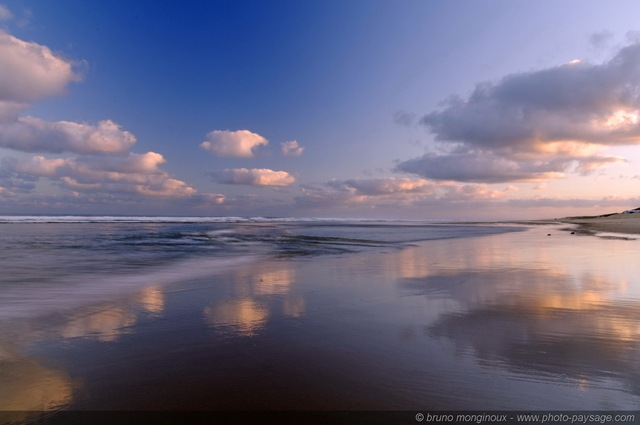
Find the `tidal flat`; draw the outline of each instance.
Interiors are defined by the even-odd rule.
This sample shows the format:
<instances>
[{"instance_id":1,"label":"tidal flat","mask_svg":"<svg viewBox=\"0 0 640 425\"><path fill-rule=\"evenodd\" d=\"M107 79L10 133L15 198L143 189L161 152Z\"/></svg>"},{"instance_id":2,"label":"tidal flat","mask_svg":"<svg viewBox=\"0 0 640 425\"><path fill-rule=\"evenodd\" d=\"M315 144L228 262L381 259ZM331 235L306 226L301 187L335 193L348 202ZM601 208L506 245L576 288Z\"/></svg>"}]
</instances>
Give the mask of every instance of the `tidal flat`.
<instances>
[{"instance_id":1,"label":"tidal flat","mask_svg":"<svg viewBox=\"0 0 640 425\"><path fill-rule=\"evenodd\" d=\"M40 254L40 264L3 277L4 308L0 308L0 409L7 418L20 422L55 420L66 412L259 412L404 411L592 410L635 411L640 409L640 268L637 258L640 241L633 239L606 239L563 232L558 225L470 225L333 223L296 225L262 224L237 226L152 225L144 237L124 238L122 225L92 227L94 250L86 261L103 265L55 272L50 268L75 261L72 256L87 235L85 224L48 224L52 241L65 234L67 254L51 249L45 235L38 246L20 246L4 257L21 254L26 264ZM27 225L6 224L4 239L20 240ZM188 234L176 252L167 254L168 235ZM122 246L108 244L114 238L137 251L130 259ZM235 248L206 246L224 237ZM101 255L108 264L109 255L121 256L112 265L100 263ZM202 241L206 253L189 251ZM289 241L271 240L278 231Z\"/></svg>"}]
</instances>

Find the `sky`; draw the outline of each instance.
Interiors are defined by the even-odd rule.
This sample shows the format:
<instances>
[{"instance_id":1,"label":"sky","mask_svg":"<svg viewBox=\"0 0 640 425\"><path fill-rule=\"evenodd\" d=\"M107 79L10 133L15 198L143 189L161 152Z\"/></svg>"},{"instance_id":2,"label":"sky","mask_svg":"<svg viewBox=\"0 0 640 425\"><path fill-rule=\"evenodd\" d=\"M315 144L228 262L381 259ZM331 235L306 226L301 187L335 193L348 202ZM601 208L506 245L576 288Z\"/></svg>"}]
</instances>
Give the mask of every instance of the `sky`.
<instances>
[{"instance_id":1,"label":"sky","mask_svg":"<svg viewBox=\"0 0 640 425\"><path fill-rule=\"evenodd\" d=\"M600 214L640 207L640 28L636 1L387 0L160 1L0 0L0 213L377 218L421 220L528 219Z\"/></svg>"}]
</instances>

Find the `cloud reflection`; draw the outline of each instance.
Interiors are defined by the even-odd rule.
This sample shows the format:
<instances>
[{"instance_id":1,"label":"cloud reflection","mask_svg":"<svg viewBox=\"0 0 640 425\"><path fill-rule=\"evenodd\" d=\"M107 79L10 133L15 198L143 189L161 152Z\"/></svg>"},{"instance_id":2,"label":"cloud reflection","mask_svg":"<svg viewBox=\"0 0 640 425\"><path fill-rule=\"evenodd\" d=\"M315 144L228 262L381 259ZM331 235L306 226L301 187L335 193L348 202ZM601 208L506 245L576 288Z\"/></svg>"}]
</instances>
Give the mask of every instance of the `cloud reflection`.
<instances>
[{"instance_id":1,"label":"cloud reflection","mask_svg":"<svg viewBox=\"0 0 640 425\"><path fill-rule=\"evenodd\" d=\"M151 286L142 290L129 299L124 299L117 303L106 304L78 309L57 328L60 336L66 339L75 338L90 338L105 342L114 342L132 326L137 322L140 310L156 317L160 315L164 309L164 292L159 286Z\"/></svg>"},{"instance_id":2,"label":"cloud reflection","mask_svg":"<svg viewBox=\"0 0 640 425\"><path fill-rule=\"evenodd\" d=\"M283 315L296 318L301 316L305 313L306 305L304 298L298 294L294 296L289 296L283 300Z\"/></svg>"},{"instance_id":3,"label":"cloud reflection","mask_svg":"<svg viewBox=\"0 0 640 425\"><path fill-rule=\"evenodd\" d=\"M215 327L228 326L232 328L234 332L242 336L251 336L257 333L264 325L269 314L268 311L255 301L247 299L229 301L205 308L204 315L208 323Z\"/></svg>"},{"instance_id":4,"label":"cloud reflection","mask_svg":"<svg viewBox=\"0 0 640 425\"><path fill-rule=\"evenodd\" d=\"M106 308L102 307L96 311L89 311L77 316L73 319L69 321L61 328L60 335L64 338L74 338L91 337L103 342L113 342L123 333L123 329L134 324L137 318L133 312L129 311L122 307L114 306L107 306Z\"/></svg>"},{"instance_id":5,"label":"cloud reflection","mask_svg":"<svg viewBox=\"0 0 640 425\"><path fill-rule=\"evenodd\" d=\"M154 286L143 289L140 294L140 305L145 311L153 316L159 316L163 311L165 306L164 293L160 287Z\"/></svg>"},{"instance_id":6,"label":"cloud reflection","mask_svg":"<svg viewBox=\"0 0 640 425\"><path fill-rule=\"evenodd\" d=\"M67 339L87 338L106 343L116 341L132 326L137 322L141 311L157 317L164 309L164 292L159 286L146 288L128 298L123 298L110 303L75 309L60 316L55 315L50 318L52 326L43 331L36 322L24 321L7 333L0 334L0 411L2 419L19 423L36 418L39 412L63 408L72 402L74 385L69 377L63 371L48 368L15 347L13 341L18 337L22 344L30 344L32 338L39 340L44 338Z\"/></svg>"},{"instance_id":7,"label":"cloud reflection","mask_svg":"<svg viewBox=\"0 0 640 425\"><path fill-rule=\"evenodd\" d=\"M266 326L268 318L280 314L290 317L298 318L304 314L306 306L304 298L300 295L291 293L292 286L296 279L295 269L289 268L275 268L271 265L257 265L253 268L241 270L232 275L232 286L231 290L234 295L233 299L205 307L203 313L206 323L218 330L230 331L239 336L254 336Z\"/></svg>"},{"instance_id":8,"label":"cloud reflection","mask_svg":"<svg viewBox=\"0 0 640 425\"><path fill-rule=\"evenodd\" d=\"M582 387L588 387L590 381L597 380L600 387L604 380L613 378L621 383L633 394L640 395L640 366L636 360L640 354L640 301L616 301L611 295L615 290L625 286L626 282L617 283L588 275L578 281L568 274L555 270L514 269L502 271L477 270L435 275L418 278L401 279L404 288L414 294L447 301L456 300L458 307L439 316L435 323L424 330L431 337L442 337L451 340L459 352L471 352L481 363L501 367L505 365L511 370L538 380L549 374L559 379L571 378Z\"/></svg>"},{"instance_id":9,"label":"cloud reflection","mask_svg":"<svg viewBox=\"0 0 640 425\"><path fill-rule=\"evenodd\" d=\"M254 292L258 295L272 295L276 294L283 295L289 292L290 286L295 281L295 271L292 269L282 269L280 270L268 271L257 274L254 278Z\"/></svg>"},{"instance_id":10,"label":"cloud reflection","mask_svg":"<svg viewBox=\"0 0 640 425\"><path fill-rule=\"evenodd\" d=\"M0 412L13 411L19 411L25 415L30 411L45 411L61 407L69 403L72 397L72 385L70 379L61 372L46 368L34 360L16 353L6 347L0 347ZM13 420L22 419L17 417Z\"/></svg>"}]
</instances>

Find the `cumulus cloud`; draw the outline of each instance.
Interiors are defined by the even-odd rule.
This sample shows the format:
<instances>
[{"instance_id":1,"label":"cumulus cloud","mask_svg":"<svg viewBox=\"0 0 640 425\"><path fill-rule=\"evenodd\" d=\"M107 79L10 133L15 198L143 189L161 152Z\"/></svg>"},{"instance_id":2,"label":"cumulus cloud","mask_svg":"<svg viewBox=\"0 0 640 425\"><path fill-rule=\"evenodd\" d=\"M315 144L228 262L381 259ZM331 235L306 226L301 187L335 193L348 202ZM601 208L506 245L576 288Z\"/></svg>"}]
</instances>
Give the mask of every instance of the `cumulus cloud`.
<instances>
[{"instance_id":1,"label":"cumulus cloud","mask_svg":"<svg viewBox=\"0 0 640 425\"><path fill-rule=\"evenodd\" d=\"M144 154L138 154L130 153L126 156L109 158L95 157L74 157L49 159L42 156L35 156L24 160L5 163L5 168L15 176L27 179L32 178L47 178L57 183L60 187L79 192L132 194L156 197L180 197L193 195L197 192L184 182L174 179L167 173L159 169L158 165L165 161L162 155L152 152Z\"/></svg>"},{"instance_id":2,"label":"cumulus cloud","mask_svg":"<svg viewBox=\"0 0 640 425\"><path fill-rule=\"evenodd\" d=\"M220 157L227 157L250 158L254 157L254 150L260 146L269 144L267 139L255 133L245 130L230 131L226 130L214 130L207 134L207 140L201 143L200 147L211 152Z\"/></svg>"},{"instance_id":3,"label":"cumulus cloud","mask_svg":"<svg viewBox=\"0 0 640 425\"><path fill-rule=\"evenodd\" d=\"M211 174L218 182L226 184L237 184L259 186L287 186L295 183L295 178L285 171L276 171L268 169L253 169L239 168L237 169L226 169L220 172Z\"/></svg>"},{"instance_id":4,"label":"cumulus cloud","mask_svg":"<svg viewBox=\"0 0 640 425\"><path fill-rule=\"evenodd\" d=\"M0 30L0 101L24 104L63 93L70 82L79 80L80 76L74 70L71 62L53 53L48 47L32 42L25 42Z\"/></svg>"},{"instance_id":5,"label":"cumulus cloud","mask_svg":"<svg viewBox=\"0 0 640 425\"><path fill-rule=\"evenodd\" d=\"M51 122L20 114L33 102L64 93L69 83L80 80L72 62L52 52L48 47L32 42L25 42L0 30L0 147L39 155L17 158L4 157L0 162L0 184L3 198L11 197L17 205L54 205L78 202L112 201L116 203L138 199L142 196L149 198L191 198L197 191L182 181L175 179L158 167L166 161L161 154L153 152L137 154L130 151L137 137L109 119L93 124L64 121ZM33 197L40 181L45 181L63 191L55 194L45 191L38 194L38 200ZM50 158L40 154L76 154L72 156ZM213 203L223 202L224 198L216 197L209 200Z\"/></svg>"},{"instance_id":6,"label":"cumulus cloud","mask_svg":"<svg viewBox=\"0 0 640 425\"><path fill-rule=\"evenodd\" d=\"M445 102L443 109L426 114L420 121L448 151L438 154L431 152L422 157L400 163L398 169L429 178L487 182L534 180L558 177L567 172L588 172L625 159L601 154L607 146L640 144L640 43L624 47L608 62L596 65L578 61L538 71L506 75L501 81L478 84L468 98L452 97ZM448 163L451 168L446 171L444 163Z\"/></svg>"},{"instance_id":7,"label":"cumulus cloud","mask_svg":"<svg viewBox=\"0 0 640 425\"><path fill-rule=\"evenodd\" d=\"M65 121L50 122L29 116L20 116L21 112L30 106L32 102L64 93L69 83L80 80L80 76L75 70L72 62L53 53L48 47L32 42L25 42L0 30L0 147L26 152L58 153L71 152L82 154L103 154L126 153L136 140L134 136L112 121L104 120L95 125Z\"/></svg>"},{"instance_id":8,"label":"cumulus cloud","mask_svg":"<svg viewBox=\"0 0 640 425\"><path fill-rule=\"evenodd\" d=\"M82 154L117 154L126 153L136 141L135 136L129 132L124 130L117 124L110 120L104 120L95 125L85 124L65 121L51 122L32 117L17 117L15 121L0 123L0 147L27 152L57 153L70 152Z\"/></svg>"},{"instance_id":9,"label":"cumulus cloud","mask_svg":"<svg viewBox=\"0 0 640 425\"><path fill-rule=\"evenodd\" d=\"M296 140L281 142L281 151L284 156L291 157L297 157L301 156L304 150L304 147L300 146Z\"/></svg>"}]
</instances>

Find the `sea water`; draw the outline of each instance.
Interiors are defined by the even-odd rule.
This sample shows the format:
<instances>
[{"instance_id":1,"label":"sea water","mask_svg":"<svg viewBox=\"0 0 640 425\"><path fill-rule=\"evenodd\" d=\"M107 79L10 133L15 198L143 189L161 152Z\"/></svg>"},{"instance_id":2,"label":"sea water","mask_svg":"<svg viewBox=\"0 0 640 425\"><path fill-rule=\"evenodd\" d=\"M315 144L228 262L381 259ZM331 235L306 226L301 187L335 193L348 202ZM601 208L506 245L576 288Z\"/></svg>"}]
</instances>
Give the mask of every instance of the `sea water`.
<instances>
[{"instance_id":1,"label":"sea water","mask_svg":"<svg viewBox=\"0 0 640 425\"><path fill-rule=\"evenodd\" d=\"M411 411L406 423L415 423L415 414L456 411L638 411L640 405L640 265L636 258L640 241L627 235L573 235L565 225L439 223L248 218L94 217L4 217L0 221L1 264L0 301L0 409L119 411L141 410L274 411Z\"/></svg>"},{"instance_id":2,"label":"sea water","mask_svg":"<svg viewBox=\"0 0 640 425\"><path fill-rule=\"evenodd\" d=\"M516 230L518 228L438 225L432 224L369 221L363 220L350 222L322 219L310 219L218 217L63 216L0 216L0 320L44 314L50 311L95 301L153 284L169 284L233 269L266 258L301 257L353 253L370 250L398 250L422 240L468 237Z\"/></svg>"}]
</instances>

